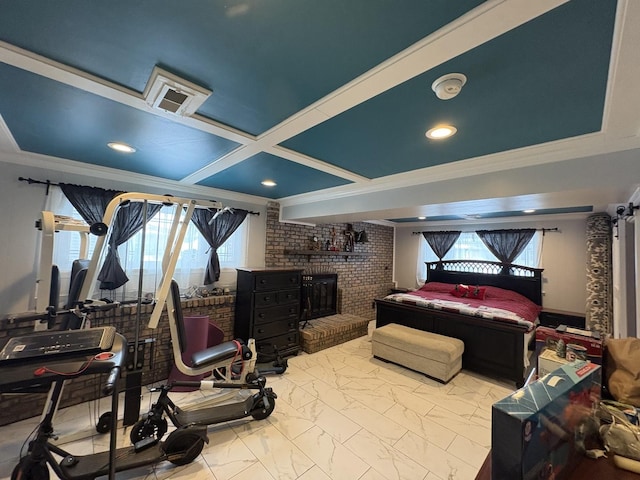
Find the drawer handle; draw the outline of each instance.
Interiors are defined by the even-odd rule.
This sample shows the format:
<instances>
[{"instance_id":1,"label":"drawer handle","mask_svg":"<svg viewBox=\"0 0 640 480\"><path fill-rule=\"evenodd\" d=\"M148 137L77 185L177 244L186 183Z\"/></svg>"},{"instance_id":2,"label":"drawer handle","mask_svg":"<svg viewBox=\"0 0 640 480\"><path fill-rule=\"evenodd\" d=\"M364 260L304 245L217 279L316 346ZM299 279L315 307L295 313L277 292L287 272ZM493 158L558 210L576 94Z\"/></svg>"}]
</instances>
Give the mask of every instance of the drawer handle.
<instances>
[{"instance_id":1,"label":"drawer handle","mask_svg":"<svg viewBox=\"0 0 640 480\"><path fill-rule=\"evenodd\" d=\"M264 313L260 313L259 312L258 317L263 318L265 317Z\"/></svg>"},{"instance_id":2,"label":"drawer handle","mask_svg":"<svg viewBox=\"0 0 640 480\"><path fill-rule=\"evenodd\" d=\"M266 279L262 279L261 278L260 283L263 284L267 283L267 280Z\"/></svg>"},{"instance_id":3,"label":"drawer handle","mask_svg":"<svg viewBox=\"0 0 640 480\"><path fill-rule=\"evenodd\" d=\"M271 297L269 296L264 296L263 299L263 301L267 302L271 300Z\"/></svg>"},{"instance_id":4,"label":"drawer handle","mask_svg":"<svg viewBox=\"0 0 640 480\"><path fill-rule=\"evenodd\" d=\"M262 329L258 329L258 333L264 333L264 330Z\"/></svg>"}]
</instances>

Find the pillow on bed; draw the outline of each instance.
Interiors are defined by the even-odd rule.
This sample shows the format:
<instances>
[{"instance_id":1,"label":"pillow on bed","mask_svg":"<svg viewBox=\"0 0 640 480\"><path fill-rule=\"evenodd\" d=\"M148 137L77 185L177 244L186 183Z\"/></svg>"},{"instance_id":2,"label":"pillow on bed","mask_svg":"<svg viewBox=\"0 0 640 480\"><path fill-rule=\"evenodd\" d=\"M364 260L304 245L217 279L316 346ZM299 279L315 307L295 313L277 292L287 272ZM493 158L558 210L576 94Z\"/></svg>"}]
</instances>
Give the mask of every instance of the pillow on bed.
<instances>
[{"instance_id":1,"label":"pillow on bed","mask_svg":"<svg viewBox=\"0 0 640 480\"><path fill-rule=\"evenodd\" d=\"M486 288L478 286L469 286L462 284L458 284L449 293L454 296L458 298L470 298L474 299L483 300L485 296Z\"/></svg>"},{"instance_id":2,"label":"pillow on bed","mask_svg":"<svg viewBox=\"0 0 640 480\"><path fill-rule=\"evenodd\" d=\"M435 282L427 282L418 290L428 292L434 292L449 293L453 285L449 283Z\"/></svg>"}]
</instances>

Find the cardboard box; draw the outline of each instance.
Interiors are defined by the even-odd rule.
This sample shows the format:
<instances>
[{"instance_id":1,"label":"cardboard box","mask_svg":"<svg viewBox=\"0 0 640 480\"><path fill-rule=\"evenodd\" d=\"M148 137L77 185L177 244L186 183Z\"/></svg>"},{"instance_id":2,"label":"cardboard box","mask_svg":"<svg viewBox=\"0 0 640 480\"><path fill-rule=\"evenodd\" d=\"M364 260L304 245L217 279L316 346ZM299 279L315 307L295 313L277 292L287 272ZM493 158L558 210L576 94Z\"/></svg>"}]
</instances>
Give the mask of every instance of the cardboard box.
<instances>
[{"instance_id":1,"label":"cardboard box","mask_svg":"<svg viewBox=\"0 0 640 480\"><path fill-rule=\"evenodd\" d=\"M603 348L603 342L598 333L569 328L561 324L557 329L549 327L540 326L536 328L536 358L539 358L542 353L545 349L555 350L560 339L564 342L565 348L569 345L575 344L584 347L586 350L583 360L587 360L600 365L602 364ZM540 372L540 366L538 362L537 368Z\"/></svg>"},{"instance_id":2,"label":"cardboard box","mask_svg":"<svg viewBox=\"0 0 640 480\"><path fill-rule=\"evenodd\" d=\"M544 349L538 358L538 368L537 373L538 377L542 377L547 374L571 362L564 357L560 357L557 355L555 350L549 349Z\"/></svg>"},{"instance_id":3,"label":"cardboard box","mask_svg":"<svg viewBox=\"0 0 640 480\"><path fill-rule=\"evenodd\" d=\"M583 454L575 440L578 427L591 413L593 407L600 400L601 382L601 367L595 363L576 361L565 365L494 404L492 408L492 480L534 480L552 478L559 480L566 478L576 466Z\"/></svg>"}]
</instances>

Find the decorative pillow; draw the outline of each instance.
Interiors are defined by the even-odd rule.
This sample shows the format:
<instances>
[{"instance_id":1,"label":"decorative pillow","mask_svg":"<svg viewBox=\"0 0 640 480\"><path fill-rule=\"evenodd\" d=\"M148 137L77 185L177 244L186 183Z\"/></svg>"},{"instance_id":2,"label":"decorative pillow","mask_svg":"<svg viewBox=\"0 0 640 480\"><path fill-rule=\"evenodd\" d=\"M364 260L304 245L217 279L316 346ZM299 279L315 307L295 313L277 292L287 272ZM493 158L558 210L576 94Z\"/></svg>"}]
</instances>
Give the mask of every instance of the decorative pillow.
<instances>
[{"instance_id":1,"label":"decorative pillow","mask_svg":"<svg viewBox=\"0 0 640 480\"><path fill-rule=\"evenodd\" d=\"M481 300L483 300L485 297L486 288L478 286L474 286L476 287L469 287L469 293L467 297L470 298Z\"/></svg>"},{"instance_id":2,"label":"decorative pillow","mask_svg":"<svg viewBox=\"0 0 640 480\"><path fill-rule=\"evenodd\" d=\"M483 300L485 296L486 288L478 286L473 287L462 284L458 284L450 292L450 294L456 297L461 298L469 298L474 299Z\"/></svg>"},{"instance_id":3,"label":"decorative pillow","mask_svg":"<svg viewBox=\"0 0 640 480\"><path fill-rule=\"evenodd\" d=\"M450 291L450 294L456 297L460 298L467 297L469 293L469 287L466 285L462 284L459 284L455 285L454 289Z\"/></svg>"}]
</instances>

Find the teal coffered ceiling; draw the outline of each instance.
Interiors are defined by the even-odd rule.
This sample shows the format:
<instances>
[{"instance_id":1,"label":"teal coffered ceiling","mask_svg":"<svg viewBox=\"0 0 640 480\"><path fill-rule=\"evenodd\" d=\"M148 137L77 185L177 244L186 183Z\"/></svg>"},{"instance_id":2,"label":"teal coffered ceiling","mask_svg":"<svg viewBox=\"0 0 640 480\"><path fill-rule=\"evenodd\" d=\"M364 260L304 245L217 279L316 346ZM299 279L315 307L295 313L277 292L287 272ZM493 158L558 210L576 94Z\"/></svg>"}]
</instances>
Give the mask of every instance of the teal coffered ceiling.
<instances>
[{"instance_id":1,"label":"teal coffered ceiling","mask_svg":"<svg viewBox=\"0 0 640 480\"><path fill-rule=\"evenodd\" d=\"M58 161L74 161L79 168L118 171L124 178L139 175L187 186L207 187L227 194L279 200L285 207L353 196L346 204L365 220L359 195L378 193L392 203L401 196L388 193L405 185L415 185L548 162L510 153L602 134L609 114L613 118L611 65L625 64L613 56L621 49L626 16L637 13L631 2L588 0L525 2L518 0L409 1L362 0L317 2L309 0L184 1L155 0L98 2L33 0L5 5L0 16L0 129L15 147L14 162L22 155L33 156L52 169ZM180 116L157 110L143 97L154 66L212 92L192 115ZM445 102L435 97L430 85L437 77L454 72L466 74L467 82L458 96ZM425 138L425 130L442 123L455 125L458 134L442 142ZM105 146L116 140L136 147L134 154L116 153ZM388 215L380 209L377 218L411 218L413 214ZM560 209L587 205L576 200L575 205L548 205ZM266 178L275 181L275 188L261 185ZM514 162L495 162L507 154ZM416 206L433 201L415 198ZM519 211L505 207L497 214Z\"/></svg>"}]
</instances>

